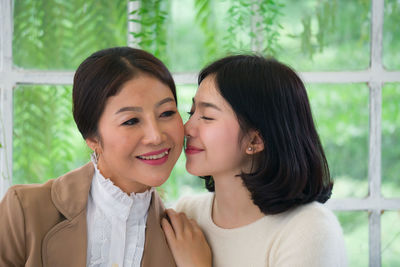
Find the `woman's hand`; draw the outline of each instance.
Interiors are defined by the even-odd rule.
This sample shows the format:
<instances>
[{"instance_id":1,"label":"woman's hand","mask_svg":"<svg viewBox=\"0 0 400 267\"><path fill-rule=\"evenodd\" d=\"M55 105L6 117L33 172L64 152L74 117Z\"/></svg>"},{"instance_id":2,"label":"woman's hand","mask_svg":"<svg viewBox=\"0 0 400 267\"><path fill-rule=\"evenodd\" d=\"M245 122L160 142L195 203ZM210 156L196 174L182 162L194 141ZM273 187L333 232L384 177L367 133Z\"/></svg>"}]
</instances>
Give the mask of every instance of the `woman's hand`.
<instances>
[{"instance_id":1,"label":"woman's hand","mask_svg":"<svg viewBox=\"0 0 400 267\"><path fill-rule=\"evenodd\" d=\"M202 231L193 219L188 219L184 213L178 213L171 209L167 209L166 212L170 220L170 222L165 218L163 218L161 223L168 243L178 267L207 267L212 266L212 261L211 250Z\"/></svg>"}]
</instances>

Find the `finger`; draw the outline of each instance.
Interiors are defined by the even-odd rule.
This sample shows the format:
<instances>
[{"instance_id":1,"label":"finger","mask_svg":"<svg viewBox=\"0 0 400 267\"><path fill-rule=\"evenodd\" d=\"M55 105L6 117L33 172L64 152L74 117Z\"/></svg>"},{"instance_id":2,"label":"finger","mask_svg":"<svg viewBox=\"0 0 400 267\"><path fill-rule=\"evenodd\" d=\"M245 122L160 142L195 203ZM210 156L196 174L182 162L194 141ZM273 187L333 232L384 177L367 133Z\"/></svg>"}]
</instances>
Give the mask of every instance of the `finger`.
<instances>
[{"instance_id":1,"label":"finger","mask_svg":"<svg viewBox=\"0 0 400 267\"><path fill-rule=\"evenodd\" d=\"M197 223L194 219L190 219L189 222L191 225L192 231L197 234L201 236L204 236L203 232Z\"/></svg>"},{"instance_id":2,"label":"finger","mask_svg":"<svg viewBox=\"0 0 400 267\"><path fill-rule=\"evenodd\" d=\"M175 233L172 227L166 218L163 218L161 221L161 225L165 235L168 243L170 247L174 244L176 239L175 234Z\"/></svg>"},{"instance_id":3,"label":"finger","mask_svg":"<svg viewBox=\"0 0 400 267\"><path fill-rule=\"evenodd\" d=\"M183 223L180 214L176 212L172 209L167 209L166 212L170 220L170 224L172 227L174 231L176 239L178 239L182 237L183 233Z\"/></svg>"},{"instance_id":4,"label":"finger","mask_svg":"<svg viewBox=\"0 0 400 267\"><path fill-rule=\"evenodd\" d=\"M181 213L180 215L182 224L183 232L187 235L192 236L194 229L194 228L191 222L191 219L188 219L186 215L187 214Z\"/></svg>"}]
</instances>

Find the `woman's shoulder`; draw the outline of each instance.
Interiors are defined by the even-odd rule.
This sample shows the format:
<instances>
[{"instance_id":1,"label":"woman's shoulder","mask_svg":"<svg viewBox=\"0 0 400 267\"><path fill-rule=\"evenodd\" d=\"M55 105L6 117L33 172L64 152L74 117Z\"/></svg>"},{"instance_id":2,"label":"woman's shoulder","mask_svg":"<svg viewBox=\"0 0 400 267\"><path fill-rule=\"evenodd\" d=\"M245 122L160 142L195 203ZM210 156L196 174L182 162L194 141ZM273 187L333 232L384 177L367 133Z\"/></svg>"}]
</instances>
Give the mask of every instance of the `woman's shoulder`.
<instances>
[{"instance_id":1,"label":"woman's shoulder","mask_svg":"<svg viewBox=\"0 0 400 267\"><path fill-rule=\"evenodd\" d=\"M41 184L24 184L14 185L9 188L4 197L5 200L8 197L14 197L18 199L18 200L21 204L28 203L32 202L33 199L42 198L51 198L51 188L54 181L54 179L53 179Z\"/></svg>"},{"instance_id":2,"label":"woman's shoulder","mask_svg":"<svg viewBox=\"0 0 400 267\"><path fill-rule=\"evenodd\" d=\"M52 199L56 196L57 198L61 198L65 195L70 195L71 191L68 189L73 189L77 192L83 190L83 187L88 186L90 187L90 183L86 186L84 180L92 180L89 178L85 179L82 174L86 174L90 168L89 164L69 172L57 178L49 180L40 184L20 184L11 186L7 191L3 199L4 201L8 198L9 200L14 199L11 203L15 204L14 201L18 202L21 208L28 207L31 209L35 207L40 208L47 203L52 203ZM69 196L73 198L77 196Z\"/></svg>"},{"instance_id":3,"label":"woman's shoulder","mask_svg":"<svg viewBox=\"0 0 400 267\"><path fill-rule=\"evenodd\" d=\"M325 205L315 201L310 203L300 206L289 212L291 219L291 223L295 223L297 224L303 222L308 225L313 224L317 224L330 225L340 227L340 225L334 213L327 207Z\"/></svg>"},{"instance_id":4,"label":"woman's shoulder","mask_svg":"<svg viewBox=\"0 0 400 267\"><path fill-rule=\"evenodd\" d=\"M278 266L283 265L290 265L282 259L293 259L302 260L297 262L300 266L346 266L347 259L342 229L335 215L329 208L318 202L313 202L298 207L282 214L281 221L285 221L280 229L275 242L275 246L276 250L275 259L279 262ZM302 246L295 245L302 244Z\"/></svg>"},{"instance_id":5,"label":"woman's shoulder","mask_svg":"<svg viewBox=\"0 0 400 267\"><path fill-rule=\"evenodd\" d=\"M204 214L206 210L210 207L211 207L214 196L214 193L207 192L207 193L196 194L188 196L184 196L179 199L175 207L175 209L179 212L183 212L190 217L193 218L197 217L197 214Z\"/></svg>"}]
</instances>

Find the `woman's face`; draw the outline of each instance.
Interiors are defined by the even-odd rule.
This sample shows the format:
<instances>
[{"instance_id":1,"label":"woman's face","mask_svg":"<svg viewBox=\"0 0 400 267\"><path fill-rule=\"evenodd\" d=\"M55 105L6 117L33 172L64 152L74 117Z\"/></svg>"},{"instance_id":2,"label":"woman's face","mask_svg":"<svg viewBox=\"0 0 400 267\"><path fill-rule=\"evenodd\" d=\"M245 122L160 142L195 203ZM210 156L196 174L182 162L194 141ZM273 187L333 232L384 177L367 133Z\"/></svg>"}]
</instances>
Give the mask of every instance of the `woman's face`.
<instances>
[{"instance_id":1,"label":"woman's face","mask_svg":"<svg viewBox=\"0 0 400 267\"><path fill-rule=\"evenodd\" d=\"M185 125L185 133L187 140L185 151L187 160L186 167L189 173L199 176L205 176L210 175L215 178L218 176L230 176L239 174L249 164L250 160L248 155L246 155L246 143L248 138L245 135L242 140L240 137L241 130L235 114L231 107L227 102L220 94L216 87L213 76L207 76L201 83L194 98L191 112L192 116Z\"/></svg>"},{"instance_id":2,"label":"woman's face","mask_svg":"<svg viewBox=\"0 0 400 267\"><path fill-rule=\"evenodd\" d=\"M175 103L173 95L169 87L153 77L145 74L139 76L125 83L118 94L107 99L104 111L100 118L98 125L99 138L87 139L87 144L99 154L98 167L103 176L110 179L125 192L142 192L152 186L159 186L165 182L169 176L174 165L181 154L183 142L183 124Z\"/></svg>"}]
</instances>

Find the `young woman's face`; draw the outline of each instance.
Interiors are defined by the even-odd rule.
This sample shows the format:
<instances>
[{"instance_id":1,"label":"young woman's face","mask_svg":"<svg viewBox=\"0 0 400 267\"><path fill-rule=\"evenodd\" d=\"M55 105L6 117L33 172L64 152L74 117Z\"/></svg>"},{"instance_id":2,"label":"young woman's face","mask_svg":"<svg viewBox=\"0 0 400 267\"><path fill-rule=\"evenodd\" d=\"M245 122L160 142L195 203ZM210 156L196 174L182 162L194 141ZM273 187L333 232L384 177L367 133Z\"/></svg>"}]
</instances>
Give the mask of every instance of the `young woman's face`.
<instances>
[{"instance_id":1,"label":"young woman's face","mask_svg":"<svg viewBox=\"0 0 400 267\"><path fill-rule=\"evenodd\" d=\"M194 98L191 112L192 116L185 125L185 133L187 140L185 151L187 160L186 167L189 173L199 176L205 176L210 175L214 177L220 176L235 175L239 174L249 163L249 156L245 154L247 137L240 138L241 130L235 114L231 107L227 102L220 94L216 87L213 76L207 76L201 83Z\"/></svg>"},{"instance_id":2,"label":"young woman's face","mask_svg":"<svg viewBox=\"0 0 400 267\"><path fill-rule=\"evenodd\" d=\"M98 124L99 138L92 143L99 155L98 166L103 176L110 179L125 192L142 192L152 186L159 186L166 181L182 150L183 142L183 123L178 111L170 88L152 76L143 74L125 83L118 94L107 99L106 105ZM89 139L88 144L93 149Z\"/></svg>"}]
</instances>

